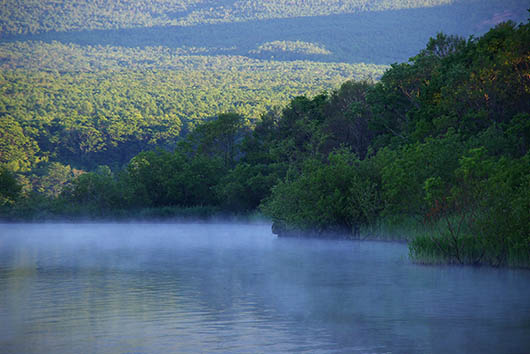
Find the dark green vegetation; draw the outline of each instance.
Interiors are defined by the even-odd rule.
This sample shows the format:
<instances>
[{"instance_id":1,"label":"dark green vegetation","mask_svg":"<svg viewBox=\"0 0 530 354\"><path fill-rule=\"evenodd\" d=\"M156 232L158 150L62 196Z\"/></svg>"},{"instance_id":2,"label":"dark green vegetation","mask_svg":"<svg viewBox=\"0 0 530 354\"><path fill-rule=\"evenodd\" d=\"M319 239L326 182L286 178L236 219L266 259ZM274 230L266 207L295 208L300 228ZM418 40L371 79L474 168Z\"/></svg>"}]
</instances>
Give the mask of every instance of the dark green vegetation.
<instances>
[{"instance_id":1,"label":"dark green vegetation","mask_svg":"<svg viewBox=\"0 0 530 354\"><path fill-rule=\"evenodd\" d=\"M188 133L196 124L213 116L214 112L233 111L246 117L247 124L257 120L262 114L274 107L286 104L291 97L305 93L315 94L331 86L336 86L349 77L361 79L374 79L383 73L382 66L359 64L328 64L308 62L285 62L257 61L242 57L200 56L178 56L159 48L128 50L113 47L99 48L83 48L58 44L26 43L18 47L13 47L6 51L4 69L0 71L0 114L4 115L5 134L18 141L8 149L24 150L17 155L13 152L8 159L26 169L36 156L62 162L80 169L91 169L103 164L120 167L141 151L157 147L173 149L179 137ZM120 60L127 60L128 66L136 69L121 69Z\"/></svg>"},{"instance_id":2,"label":"dark green vegetation","mask_svg":"<svg viewBox=\"0 0 530 354\"><path fill-rule=\"evenodd\" d=\"M46 112L46 100L39 101L39 95L26 95L23 104L3 103L0 161L3 167L0 175L2 211L5 217L47 217L51 215L112 216L168 216L186 213L249 213L258 209L273 220L277 231L284 235L309 233L321 237L335 233L357 236L360 231L377 230L382 222L411 223L426 232L410 240L411 257L417 262L530 266L530 47L530 23L518 26L509 22L498 25L480 38L467 40L454 36L439 35L430 40L426 48L406 63L392 65L379 82L349 81L333 92L293 98L283 110L268 110L252 126L241 113L224 113L197 125L169 151L160 149L138 153L124 168L100 166L89 173L66 165L83 153L82 148L95 148L103 142L112 146L113 140L96 138L107 120L91 120L95 139L77 138L81 145L72 145L71 154L50 148L57 139L76 130L68 127L23 125L12 116L28 104L32 104L27 122L38 122L39 108ZM15 83L30 88L55 84L64 74L50 73L22 73L15 71L4 73L4 97L17 97ZM105 131L117 133L115 143L146 130L152 139L172 133L162 129L157 132L149 122L130 133L117 134L124 128L109 126ZM134 90L135 79L122 84L109 85L108 90ZM53 97L68 97L84 76L79 75L63 94ZM134 100L114 100L112 104L134 107ZM54 163L38 162L45 158L66 158ZM112 102L102 99L98 106L101 110ZM143 102L135 108L143 115L144 106ZM45 141L38 140L43 131L47 134ZM156 73L148 73L140 84ZM87 106L69 104L89 111ZM131 116L127 113L116 124Z\"/></svg>"}]
</instances>

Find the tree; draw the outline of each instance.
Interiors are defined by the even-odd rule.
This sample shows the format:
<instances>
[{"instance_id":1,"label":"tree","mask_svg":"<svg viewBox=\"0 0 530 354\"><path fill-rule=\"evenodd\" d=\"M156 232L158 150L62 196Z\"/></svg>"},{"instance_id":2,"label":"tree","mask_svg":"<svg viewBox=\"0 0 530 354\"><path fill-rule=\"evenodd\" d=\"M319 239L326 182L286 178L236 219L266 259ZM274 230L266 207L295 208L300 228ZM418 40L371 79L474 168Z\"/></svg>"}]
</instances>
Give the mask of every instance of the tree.
<instances>
[{"instance_id":1,"label":"tree","mask_svg":"<svg viewBox=\"0 0 530 354\"><path fill-rule=\"evenodd\" d=\"M225 167L229 168L234 166L240 151L239 144L244 136L248 131L244 125L244 119L241 115L234 113L222 113L215 119L204 123L196 127L187 140L190 147L197 153L209 156L220 156L224 162Z\"/></svg>"},{"instance_id":2,"label":"tree","mask_svg":"<svg viewBox=\"0 0 530 354\"><path fill-rule=\"evenodd\" d=\"M36 142L25 135L23 129L15 119L9 115L0 116L0 167L5 167L13 171L27 171L38 161L38 157L36 155L39 150Z\"/></svg>"},{"instance_id":3,"label":"tree","mask_svg":"<svg viewBox=\"0 0 530 354\"><path fill-rule=\"evenodd\" d=\"M374 222L381 208L380 196L376 173L373 169L373 165L365 164L349 151L341 150L330 154L328 163L315 159L308 159L304 162L302 171L299 175L289 176L272 188L272 195L262 203L261 208L266 215L272 218L273 222L280 226L281 231L297 231L313 233L324 235L329 232L333 233L337 232L345 237L352 234L358 235L360 226L368 225Z\"/></svg>"},{"instance_id":4,"label":"tree","mask_svg":"<svg viewBox=\"0 0 530 354\"><path fill-rule=\"evenodd\" d=\"M67 189L69 197L77 204L81 205L85 208L90 210L97 215L103 215L104 212L123 205L123 198L121 194L124 190L119 190L115 179L110 169L106 166L99 166L94 172L84 173L80 175L72 181L71 187Z\"/></svg>"},{"instance_id":5,"label":"tree","mask_svg":"<svg viewBox=\"0 0 530 354\"><path fill-rule=\"evenodd\" d=\"M372 118L371 108L367 102L367 94L373 85L365 81L361 82L347 81L336 91L332 93L323 109L325 117L322 129L327 138L323 148L324 153L326 154L340 147L346 147L352 150L360 159L364 159L374 136L368 125Z\"/></svg>"},{"instance_id":6,"label":"tree","mask_svg":"<svg viewBox=\"0 0 530 354\"><path fill-rule=\"evenodd\" d=\"M261 201L270 195L271 189L280 179L278 171L273 164L268 165L262 164L257 164L251 165L247 163L239 163L234 169L230 171L220 180L215 189L223 207L229 210L240 212L246 212L254 210L258 207Z\"/></svg>"},{"instance_id":7,"label":"tree","mask_svg":"<svg viewBox=\"0 0 530 354\"><path fill-rule=\"evenodd\" d=\"M52 162L47 168L47 174L42 177L40 183L41 188L43 189L44 193L51 197L57 197L61 194L64 189L68 188L72 181L74 177L74 173L69 165L63 165L57 162Z\"/></svg>"},{"instance_id":8,"label":"tree","mask_svg":"<svg viewBox=\"0 0 530 354\"><path fill-rule=\"evenodd\" d=\"M0 206L8 205L12 205L16 201L20 195L22 188L17 181L15 175L10 171L6 168L0 166Z\"/></svg>"}]
</instances>

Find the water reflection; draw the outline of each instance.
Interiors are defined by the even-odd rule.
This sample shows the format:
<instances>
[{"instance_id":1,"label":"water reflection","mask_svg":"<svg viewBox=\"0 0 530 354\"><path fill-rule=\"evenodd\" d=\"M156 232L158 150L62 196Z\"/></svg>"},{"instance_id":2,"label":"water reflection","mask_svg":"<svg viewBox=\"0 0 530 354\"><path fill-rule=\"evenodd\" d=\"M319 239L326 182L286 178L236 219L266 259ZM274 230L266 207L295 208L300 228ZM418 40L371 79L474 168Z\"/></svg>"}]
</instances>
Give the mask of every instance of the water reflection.
<instances>
[{"instance_id":1,"label":"water reflection","mask_svg":"<svg viewBox=\"0 0 530 354\"><path fill-rule=\"evenodd\" d=\"M277 239L271 234L269 225L188 224L184 225L156 225L144 224L66 225L0 225L0 348L6 353L33 352L95 352L114 353L137 352L161 353L172 352L358 352L363 353L410 352L528 352L530 348L527 339L530 332L530 275L528 271L481 268L427 267L409 264L406 245L387 243Z\"/></svg>"}]
</instances>

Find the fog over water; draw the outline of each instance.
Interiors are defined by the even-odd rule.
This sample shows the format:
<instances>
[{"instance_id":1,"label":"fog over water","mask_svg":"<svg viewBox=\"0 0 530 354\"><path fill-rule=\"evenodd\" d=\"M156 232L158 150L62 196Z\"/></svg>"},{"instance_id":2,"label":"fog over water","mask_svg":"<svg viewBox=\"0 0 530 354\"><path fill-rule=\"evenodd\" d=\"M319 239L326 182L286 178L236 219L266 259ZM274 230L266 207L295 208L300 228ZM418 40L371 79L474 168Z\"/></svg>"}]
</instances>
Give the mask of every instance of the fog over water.
<instances>
[{"instance_id":1,"label":"fog over water","mask_svg":"<svg viewBox=\"0 0 530 354\"><path fill-rule=\"evenodd\" d=\"M425 353L530 353L530 272L526 270L416 265L409 262L406 244L383 242L331 241L275 238L268 224L133 224L0 224L0 353L147 353L194 352Z\"/></svg>"}]
</instances>

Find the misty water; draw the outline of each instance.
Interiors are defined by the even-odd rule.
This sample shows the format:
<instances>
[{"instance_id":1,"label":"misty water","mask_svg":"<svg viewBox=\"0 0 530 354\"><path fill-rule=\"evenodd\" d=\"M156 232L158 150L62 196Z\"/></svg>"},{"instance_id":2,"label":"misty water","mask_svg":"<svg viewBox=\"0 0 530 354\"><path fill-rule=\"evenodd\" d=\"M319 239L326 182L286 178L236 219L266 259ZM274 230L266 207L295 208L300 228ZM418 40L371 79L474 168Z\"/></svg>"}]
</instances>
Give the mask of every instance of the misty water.
<instances>
[{"instance_id":1,"label":"misty water","mask_svg":"<svg viewBox=\"0 0 530 354\"><path fill-rule=\"evenodd\" d=\"M270 225L196 224L65 224L0 225L0 353L93 353L248 352L447 353L530 353L530 272L523 270L443 266L424 266L411 264L406 244L385 242L331 241L277 238L270 232Z\"/></svg>"}]
</instances>

